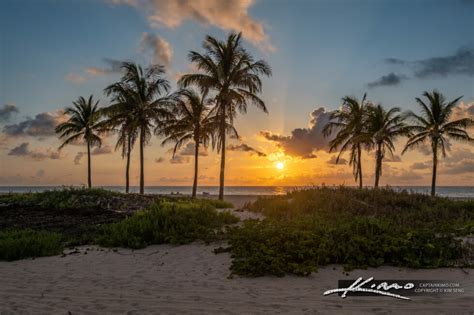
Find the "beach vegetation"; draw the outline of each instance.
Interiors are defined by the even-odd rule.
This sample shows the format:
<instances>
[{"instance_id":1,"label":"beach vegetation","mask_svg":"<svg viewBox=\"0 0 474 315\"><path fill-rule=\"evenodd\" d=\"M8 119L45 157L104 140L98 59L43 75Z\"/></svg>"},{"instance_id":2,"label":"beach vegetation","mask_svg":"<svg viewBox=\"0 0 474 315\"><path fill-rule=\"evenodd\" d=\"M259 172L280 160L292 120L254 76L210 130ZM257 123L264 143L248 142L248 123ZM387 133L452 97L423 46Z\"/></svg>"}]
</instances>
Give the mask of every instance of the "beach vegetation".
<instances>
[{"instance_id":1,"label":"beach vegetation","mask_svg":"<svg viewBox=\"0 0 474 315\"><path fill-rule=\"evenodd\" d=\"M222 235L222 230L225 225L236 223L239 219L228 212L219 212L212 206L210 202L205 201L193 202L176 200L175 202L162 201L155 203L145 210L137 213L117 223L110 224L104 226L97 239L98 244L105 247L123 247L136 249L145 247L149 245L170 243L171 244L185 244L197 240L211 241Z\"/></svg>"},{"instance_id":2,"label":"beach vegetation","mask_svg":"<svg viewBox=\"0 0 474 315\"><path fill-rule=\"evenodd\" d=\"M0 260L4 260L9 261L28 258L32 258L44 256L51 256L60 254L63 249L62 234L46 231L37 231L30 229L23 229L19 230L15 229L8 229L6 230L0 231Z\"/></svg>"},{"instance_id":3,"label":"beach vegetation","mask_svg":"<svg viewBox=\"0 0 474 315\"><path fill-rule=\"evenodd\" d=\"M411 193L406 191L398 192L385 188L375 190L340 187L322 187L291 192L286 196L278 196L261 198L250 206L251 210L261 212L267 219L245 221L243 225L232 229L229 235L230 247L233 259L231 270L236 274L248 276L257 276L270 275L282 276L286 274L307 275L317 270L319 266L331 264L343 264L347 270L358 268L377 267L383 265L418 268L431 268L461 266L468 266L472 264L467 257L472 254L472 247L461 242L458 236L471 234L474 221L474 201L458 201L445 198L432 198L426 195Z\"/></svg>"}]
</instances>

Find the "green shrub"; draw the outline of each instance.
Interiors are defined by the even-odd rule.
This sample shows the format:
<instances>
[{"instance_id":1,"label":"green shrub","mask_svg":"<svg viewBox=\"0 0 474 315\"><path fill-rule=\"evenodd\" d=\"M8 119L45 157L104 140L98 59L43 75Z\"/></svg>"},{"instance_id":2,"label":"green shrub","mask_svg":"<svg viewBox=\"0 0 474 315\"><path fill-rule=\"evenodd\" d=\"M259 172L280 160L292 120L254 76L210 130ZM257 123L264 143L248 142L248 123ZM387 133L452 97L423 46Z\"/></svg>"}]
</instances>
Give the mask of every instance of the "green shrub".
<instances>
[{"instance_id":1,"label":"green shrub","mask_svg":"<svg viewBox=\"0 0 474 315\"><path fill-rule=\"evenodd\" d=\"M12 230L0 231L0 260L5 260L9 261L33 257L50 256L60 254L63 248L60 234L43 231L37 231L29 229L23 230Z\"/></svg>"},{"instance_id":2,"label":"green shrub","mask_svg":"<svg viewBox=\"0 0 474 315\"><path fill-rule=\"evenodd\" d=\"M10 204L15 206L44 208L49 209L62 209L85 208L93 208L97 206L97 198L118 195L121 193L114 192L99 188L69 187L64 187L60 189L49 190L37 193L13 193L0 196L0 203Z\"/></svg>"},{"instance_id":3,"label":"green shrub","mask_svg":"<svg viewBox=\"0 0 474 315\"><path fill-rule=\"evenodd\" d=\"M317 270L318 266L329 264L343 264L346 269L376 267L384 264L417 268L431 268L470 264L462 261L463 257L468 256L471 249L454 238L455 235L467 235L473 231L474 213L474 201L455 201L444 198L432 198L424 195L405 192L395 192L389 189L356 189L343 187L335 188L323 187L292 192L287 195L261 198L249 207L253 210L262 213L268 218L262 221L247 221L241 227L233 228L229 234L229 239L233 260L231 268L232 272L241 275L252 276L273 275L282 276L288 273L299 275L307 275Z\"/></svg>"},{"instance_id":4,"label":"green shrub","mask_svg":"<svg viewBox=\"0 0 474 315\"><path fill-rule=\"evenodd\" d=\"M225 212L220 213L216 211L214 207L205 202L197 202L177 201L173 202L164 201L154 204L144 211L139 212L127 218L120 222L111 224L104 226L100 236L96 239L99 245L107 247L119 247L142 248L152 244L161 244L165 243L178 244L183 244L191 242L198 239L207 240L214 239L225 224L235 223L239 220L229 213Z\"/></svg>"}]
</instances>

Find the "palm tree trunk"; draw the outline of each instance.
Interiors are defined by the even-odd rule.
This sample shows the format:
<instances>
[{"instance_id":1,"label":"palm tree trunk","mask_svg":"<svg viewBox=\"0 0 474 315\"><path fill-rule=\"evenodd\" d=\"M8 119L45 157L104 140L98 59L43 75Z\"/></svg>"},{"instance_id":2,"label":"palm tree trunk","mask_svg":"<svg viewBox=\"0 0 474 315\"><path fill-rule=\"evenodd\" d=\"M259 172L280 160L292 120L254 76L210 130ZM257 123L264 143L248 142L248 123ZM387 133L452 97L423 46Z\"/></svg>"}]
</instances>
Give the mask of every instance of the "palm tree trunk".
<instances>
[{"instance_id":1,"label":"palm tree trunk","mask_svg":"<svg viewBox=\"0 0 474 315\"><path fill-rule=\"evenodd\" d=\"M196 196L197 189L198 173L198 166L199 148L199 141L195 141L195 157L194 174L194 178L192 194L192 198L195 198Z\"/></svg>"},{"instance_id":2,"label":"palm tree trunk","mask_svg":"<svg viewBox=\"0 0 474 315\"><path fill-rule=\"evenodd\" d=\"M378 189L380 177L382 164L382 160L381 145L379 144L377 145L376 156L376 163L375 176L375 180L374 187Z\"/></svg>"},{"instance_id":3,"label":"palm tree trunk","mask_svg":"<svg viewBox=\"0 0 474 315\"><path fill-rule=\"evenodd\" d=\"M357 148L358 160L358 165L359 181L359 188L362 188L363 186L362 172L361 155L361 150L360 143Z\"/></svg>"},{"instance_id":4,"label":"palm tree trunk","mask_svg":"<svg viewBox=\"0 0 474 315\"><path fill-rule=\"evenodd\" d=\"M436 185L437 167L437 161L438 163L437 154L437 142L435 142L432 147L433 151L433 164L432 179L431 192L431 196L435 196L436 192Z\"/></svg>"},{"instance_id":5,"label":"palm tree trunk","mask_svg":"<svg viewBox=\"0 0 474 315\"><path fill-rule=\"evenodd\" d=\"M219 196L219 200L223 200L224 198L224 185L225 165L226 141L225 124L225 115L223 114L221 118L222 119L220 128L221 146L221 156L220 173L220 177Z\"/></svg>"},{"instance_id":6,"label":"palm tree trunk","mask_svg":"<svg viewBox=\"0 0 474 315\"><path fill-rule=\"evenodd\" d=\"M126 185L125 189L126 193L129 193L129 175L130 165L131 147L131 140L129 136L127 144L127 151L126 172L125 177L126 175Z\"/></svg>"},{"instance_id":7,"label":"palm tree trunk","mask_svg":"<svg viewBox=\"0 0 474 315\"><path fill-rule=\"evenodd\" d=\"M141 128L140 133L140 194L144 194L144 139L144 132L143 128Z\"/></svg>"},{"instance_id":8,"label":"palm tree trunk","mask_svg":"<svg viewBox=\"0 0 474 315\"><path fill-rule=\"evenodd\" d=\"M90 144L88 141L87 145L87 149L88 163L88 187L89 189L92 188L91 171L91 155L90 148Z\"/></svg>"}]
</instances>

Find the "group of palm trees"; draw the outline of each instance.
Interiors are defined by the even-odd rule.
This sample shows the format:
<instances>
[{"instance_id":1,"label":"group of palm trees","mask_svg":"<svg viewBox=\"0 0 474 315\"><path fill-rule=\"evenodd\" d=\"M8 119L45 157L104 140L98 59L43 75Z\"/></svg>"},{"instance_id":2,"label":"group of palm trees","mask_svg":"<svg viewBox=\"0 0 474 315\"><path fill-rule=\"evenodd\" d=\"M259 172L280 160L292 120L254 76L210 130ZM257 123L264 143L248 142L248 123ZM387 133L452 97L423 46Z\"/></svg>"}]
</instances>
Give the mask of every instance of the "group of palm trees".
<instances>
[{"instance_id":1,"label":"group of palm trees","mask_svg":"<svg viewBox=\"0 0 474 315\"><path fill-rule=\"evenodd\" d=\"M132 62L122 62L123 75L119 81L105 88L104 93L111 98L112 104L105 108L100 108L91 95L88 100L81 97L64 111L69 117L68 121L57 125L56 130L63 142L60 148L70 144L83 142L87 145L88 167L88 187L92 187L91 172L91 147L102 143L100 135L113 133L117 135L116 150L121 149L122 157L126 159L126 192L129 192L129 174L131 153L138 139L140 154L140 193L144 194L144 149L153 135L164 137L163 145L171 142L175 143L173 155L186 143L193 140L195 152L194 182L192 196L196 196L198 173L198 160L200 147L206 147L210 144L221 154L219 200L224 198L225 157L227 136L239 137L233 123L238 113L246 113L248 104L252 104L267 113L267 109L264 102L259 96L262 90L262 76L271 76L271 70L268 64L262 60L255 61L251 55L242 45L241 34L231 33L224 42L207 35L203 43L204 53L192 51L187 55L198 71L183 75L178 82L179 90L171 94L169 81L165 77L165 71L162 66L153 65L145 69Z\"/></svg>"},{"instance_id":2,"label":"group of palm trees","mask_svg":"<svg viewBox=\"0 0 474 315\"><path fill-rule=\"evenodd\" d=\"M129 174L131 153L138 139L140 162L140 193L144 194L144 150L153 135L163 137L162 145L174 143L173 157L184 144L194 142L194 178L192 196L196 196L197 186L199 149L210 145L221 154L219 190L219 199L223 200L226 151L226 140L228 136L239 137L233 122L238 113L245 114L249 103L267 113L266 103L258 96L262 90L262 76L271 76L271 69L264 60L256 60L242 47L241 34L231 33L224 42L207 35L203 43L204 53L192 51L187 55L198 71L183 75L178 82L178 91L170 94L170 86L162 66L153 65L145 69L132 62L122 62L123 75L119 81L105 88L104 93L111 98L112 105L101 109L91 95L87 100L81 96L65 113L69 116L69 120L58 125L56 130L63 142L60 148L66 145L81 142L86 143L88 162L88 187L92 187L91 172L91 147L102 145L101 135L111 133L117 134L116 150L121 149L122 157L126 159L126 192L129 192ZM439 153L446 154L447 139L473 141L465 129L474 124L473 120L467 118L449 121L453 110L460 98L447 103L440 92L424 93L428 104L416 97L422 112L421 116L412 112L402 113L399 108L386 109L367 101L365 94L361 101L353 97L346 96L340 109L332 113L330 120L323 130L325 136L336 134L329 144L331 152L339 150L336 162L340 160L341 154L346 151L350 152L349 164L353 166L354 177L363 187L362 150L375 150L375 188L379 185L383 160L387 151L393 155L395 149L394 141L401 136L409 136L408 141L402 153L430 142L433 156L432 196L435 194L436 176ZM410 125L408 119L414 121Z\"/></svg>"},{"instance_id":3,"label":"group of palm trees","mask_svg":"<svg viewBox=\"0 0 474 315\"><path fill-rule=\"evenodd\" d=\"M365 93L361 101L353 97L346 96L340 109L332 113L329 121L323 130L325 136L330 136L334 131L335 135L330 142L330 153L339 150L336 163L340 160L341 154L348 150L350 154L349 164L353 166L353 171L355 178L359 183L359 187L363 188L362 163L361 157L363 149L375 150L375 180L374 187L378 188L382 169L382 162L387 151L393 156L395 148L394 143L399 137L406 136L408 140L401 154L409 150L426 145L430 145L433 161L431 195L435 196L438 159L440 153L445 157L449 139L466 142L474 141L467 132L467 128L474 125L474 120L467 118L463 118L455 120L450 119L454 109L461 97L448 102L440 92L435 91L422 93L428 102L416 97L416 101L421 109L421 116L411 112L401 113L400 108L396 107L386 110L380 104L376 105L367 101Z\"/></svg>"}]
</instances>

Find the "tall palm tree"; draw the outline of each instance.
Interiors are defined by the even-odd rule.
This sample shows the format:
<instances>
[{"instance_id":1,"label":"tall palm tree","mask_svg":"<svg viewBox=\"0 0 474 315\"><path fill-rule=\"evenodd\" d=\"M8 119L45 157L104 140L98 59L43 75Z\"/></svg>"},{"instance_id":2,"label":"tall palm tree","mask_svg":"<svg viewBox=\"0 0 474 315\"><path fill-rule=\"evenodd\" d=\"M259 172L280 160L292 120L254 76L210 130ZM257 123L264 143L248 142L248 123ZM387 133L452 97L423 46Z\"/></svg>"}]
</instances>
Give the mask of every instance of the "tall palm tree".
<instances>
[{"instance_id":1,"label":"tall palm tree","mask_svg":"<svg viewBox=\"0 0 474 315\"><path fill-rule=\"evenodd\" d=\"M169 114L170 98L162 95L168 92L170 86L168 81L164 76L165 72L163 67L159 65L152 65L144 69L139 65L129 62L123 62L121 66L124 73L120 81L107 87L105 93L115 93L124 95L127 99L128 103L133 104L133 121L138 131L138 136L140 152L140 193L144 194L144 147L149 141L154 131Z\"/></svg>"},{"instance_id":2,"label":"tall palm tree","mask_svg":"<svg viewBox=\"0 0 474 315\"><path fill-rule=\"evenodd\" d=\"M94 103L92 94L87 100L81 96L77 101L73 102L73 106L65 109L65 114L70 116L67 121L59 124L55 129L56 133L58 133L63 142L59 148L60 149L69 144L76 143L82 140L86 143L87 147L88 171L88 188L92 188L91 167L91 147L96 145L100 147L102 143L102 141L99 135L104 131L103 121L101 120L102 114L98 107L99 101Z\"/></svg>"},{"instance_id":3,"label":"tall palm tree","mask_svg":"<svg viewBox=\"0 0 474 315\"><path fill-rule=\"evenodd\" d=\"M372 140L372 145L375 149L376 166L375 169L375 181L374 186L376 189L379 185L380 177L382 173L382 162L387 150L392 156L395 149L393 142L396 138L407 134L407 130L404 116L400 114L400 108L396 107L392 108L387 111L379 104L377 106L369 105L367 109L367 124L368 132Z\"/></svg>"},{"instance_id":4,"label":"tall palm tree","mask_svg":"<svg viewBox=\"0 0 474 315\"><path fill-rule=\"evenodd\" d=\"M242 47L241 34L231 33L224 42L207 35L203 43L204 54L192 51L188 55L191 62L195 64L199 72L182 76L178 83L182 86L197 85L202 91L208 90L215 95L216 116L219 122L217 142L217 149L221 154L219 199L222 200L224 195L224 185L225 163L227 124L233 125L233 121L238 112L245 114L249 102L266 113L268 112L264 102L258 95L262 90L261 75L270 76L271 70L268 64L262 60L255 61L253 57Z\"/></svg>"},{"instance_id":5,"label":"tall palm tree","mask_svg":"<svg viewBox=\"0 0 474 315\"><path fill-rule=\"evenodd\" d=\"M212 138L214 132L218 125L215 118L212 114L211 108L207 104L209 100L206 99L207 93L205 92L200 95L194 90L183 89L177 93L177 99L176 108L172 118L168 120L165 125L160 131L166 137L162 143L164 145L170 142L174 142L173 158L182 145L190 141L194 141L194 177L192 193L192 198L196 197L198 177L199 151L200 145L207 147ZM227 126L232 129L232 126Z\"/></svg>"},{"instance_id":6,"label":"tall palm tree","mask_svg":"<svg viewBox=\"0 0 474 315\"><path fill-rule=\"evenodd\" d=\"M346 96L342 99L343 103L340 109L332 113L330 117L330 121L324 126L323 133L326 137L332 134L333 131L336 132L335 138L329 142L331 153L339 149L339 153L336 159L337 164L342 153L348 150L350 151L349 165L353 165L353 171L356 181L359 180L359 187L363 188L363 179L361 155L363 146L369 145L370 137L366 129L366 120L368 103L366 100L366 95L365 93L360 103L357 98Z\"/></svg>"},{"instance_id":7,"label":"tall palm tree","mask_svg":"<svg viewBox=\"0 0 474 315\"><path fill-rule=\"evenodd\" d=\"M436 184L438 157L440 151L445 158L449 139L466 142L470 142L474 141L466 131L467 128L474 125L474 120L467 118L450 121L453 110L462 96L446 103L445 97L439 92L434 89L431 93L426 91L422 95L428 100L428 104L419 98L415 99L421 109L422 114L420 116L410 111L409 115L414 121L413 125L408 126L409 130L415 134L408 139L402 154L427 142L430 143L433 156L433 165L432 176L431 195L434 196L436 192Z\"/></svg>"},{"instance_id":8,"label":"tall palm tree","mask_svg":"<svg viewBox=\"0 0 474 315\"><path fill-rule=\"evenodd\" d=\"M130 178L129 174L130 168L131 153L134 145L138 137L138 126L135 119L135 111L134 103L129 100L126 91L118 92L110 89L106 89L105 92L108 96L112 95L113 104L103 109L105 115L107 118L104 122L108 129L112 130L113 132L117 134L117 140L115 150L121 149L122 158L126 158L125 182L125 189L126 193L129 193L130 182Z\"/></svg>"}]
</instances>

